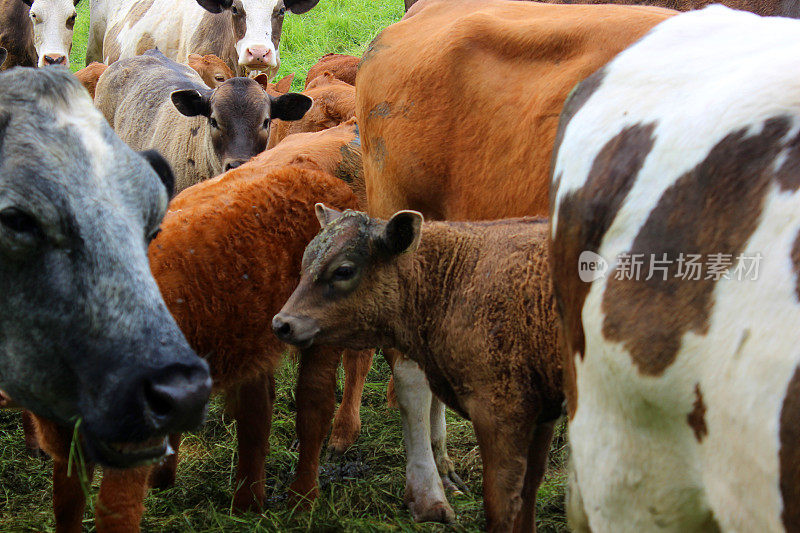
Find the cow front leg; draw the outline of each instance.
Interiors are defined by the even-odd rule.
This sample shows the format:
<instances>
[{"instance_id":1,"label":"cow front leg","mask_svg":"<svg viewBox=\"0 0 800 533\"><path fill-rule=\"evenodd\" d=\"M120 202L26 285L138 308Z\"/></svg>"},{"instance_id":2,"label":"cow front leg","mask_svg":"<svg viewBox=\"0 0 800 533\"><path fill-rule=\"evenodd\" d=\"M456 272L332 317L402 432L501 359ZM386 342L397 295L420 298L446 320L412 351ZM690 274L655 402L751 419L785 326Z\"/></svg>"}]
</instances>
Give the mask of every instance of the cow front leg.
<instances>
[{"instance_id":1,"label":"cow front leg","mask_svg":"<svg viewBox=\"0 0 800 533\"><path fill-rule=\"evenodd\" d=\"M329 453L336 455L342 455L355 441L359 435L361 426L360 409L366 377L370 369L373 357L373 350L359 351L345 350L342 358L345 372L345 380L343 398L334 418L333 427L328 444Z\"/></svg>"},{"instance_id":2,"label":"cow front leg","mask_svg":"<svg viewBox=\"0 0 800 533\"><path fill-rule=\"evenodd\" d=\"M446 443L446 431L445 404L434 395L431 400L430 418L431 436L431 445L435 463L445 489L451 491L455 494L468 493L468 488L455 471L454 463L450 458L447 452Z\"/></svg>"},{"instance_id":3,"label":"cow front leg","mask_svg":"<svg viewBox=\"0 0 800 533\"><path fill-rule=\"evenodd\" d=\"M400 409L407 457L405 502L417 522L432 521L448 523L454 520L455 515L447 500L431 447L430 419L432 395L425 374L417 364L396 352L386 357L392 366L395 394Z\"/></svg>"},{"instance_id":4,"label":"cow front leg","mask_svg":"<svg viewBox=\"0 0 800 533\"><path fill-rule=\"evenodd\" d=\"M299 443L299 457L296 477L289 489L289 504L292 508L300 502L302 507L308 507L318 495L317 480L320 455L323 441L329 430L335 405L336 372L339 360L339 351L328 347L322 348L314 347L300 351L300 365L296 390L296 403L297 407L296 430Z\"/></svg>"},{"instance_id":5,"label":"cow front leg","mask_svg":"<svg viewBox=\"0 0 800 533\"><path fill-rule=\"evenodd\" d=\"M527 533L536 531L535 517L537 493L545 472L548 454L552 439L555 421L536 424L529 447L527 461L527 467L522 492L522 505L514 522L514 533Z\"/></svg>"},{"instance_id":6,"label":"cow front leg","mask_svg":"<svg viewBox=\"0 0 800 533\"><path fill-rule=\"evenodd\" d=\"M226 396L226 407L235 420L237 429L238 461L233 506L236 511L260 511L263 504L265 491L265 460L269 450L268 438L270 432L274 398L274 376L270 373L265 375L260 375L253 379L240 385L237 389Z\"/></svg>"},{"instance_id":7,"label":"cow front leg","mask_svg":"<svg viewBox=\"0 0 800 533\"><path fill-rule=\"evenodd\" d=\"M109 468L104 469L95 511L95 520L98 533L123 533L140 531L140 524L144 508L143 501L146 495L151 466L144 466L125 470Z\"/></svg>"},{"instance_id":8,"label":"cow front leg","mask_svg":"<svg viewBox=\"0 0 800 533\"><path fill-rule=\"evenodd\" d=\"M43 457L44 453L40 447L35 428L34 416L29 410L23 410L21 415L22 417L22 424L27 454L31 457L36 458Z\"/></svg>"}]
</instances>

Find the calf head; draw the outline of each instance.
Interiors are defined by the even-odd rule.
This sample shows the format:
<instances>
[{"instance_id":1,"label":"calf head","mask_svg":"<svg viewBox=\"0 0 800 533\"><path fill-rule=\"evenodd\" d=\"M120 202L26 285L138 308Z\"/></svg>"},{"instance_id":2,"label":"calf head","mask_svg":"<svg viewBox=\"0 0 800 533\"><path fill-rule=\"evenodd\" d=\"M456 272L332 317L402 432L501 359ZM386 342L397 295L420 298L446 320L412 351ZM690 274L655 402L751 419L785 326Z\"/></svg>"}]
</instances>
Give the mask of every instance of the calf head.
<instances>
[{"instance_id":1,"label":"calf head","mask_svg":"<svg viewBox=\"0 0 800 533\"><path fill-rule=\"evenodd\" d=\"M115 135L80 84L66 69L17 68L0 73L0 332L0 395L59 424L78 424L91 457L103 464L124 467L152 460L166 453L165 434L195 428L203 419L211 384L207 364L194 354L169 313L149 269L146 246L156 233L167 206L172 174L163 158L155 152L136 154Z\"/></svg>"},{"instance_id":2,"label":"calf head","mask_svg":"<svg viewBox=\"0 0 800 533\"><path fill-rule=\"evenodd\" d=\"M38 66L60 65L69 67L69 56L72 48L73 30L77 15L75 7L79 0L21 0L29 6L29 14L33 27L34 46L38 57Z\"/></svg>"},{"instance_id":3,"label":"calf head","mask_svg":"<svg viewBox=\"0 0 800 533\"><path fill-rule=\"evenodd\" d=\"M234 74L224 61L215 55L211 54L203 56L196 54L189 54L187 64L193 69L198 72L205 84L212 88L216 88L227 80L235 76Z\"/></svg>"},{"instance_id":4,"label":"calf head","mask_svg":"<svg viewBox=\"0 0 800 533\"><path fill-rule=\"evenodd\" d=\"M402 254L415 251L420 243L422 215L415 211L399 211L386 222L371 218L363 213L349 210L341 213L317 203L316 210L322 229L307 247L303 256L301 281L283 308L273 319L273 330L282 341L302 347L307 347L314 343L339 345L356 349L364 349L387 342L388 324L400 313L401 291L410 288L400 286L398 269Z\"/></svg>"},{"instance_id":5,"label":"calf head","mask_svg":"<svg viewBox=\"0 0 800 533\"><path fill-rule=\"evenodd\" d=\"M186 116L204 116L207 120L206 128L215 155L224 171L237 167L265 149L269 136L270 120L276 118L284 120L299 120L311 106L312 100L306 96L298 93L289 93L276 98L266 93L258 82L248 78L238 77L226 81L216 89L203 92L194 89L178 90L171 94L172 101L180 113Z\"/></svg>"},{"instance_id":6,"label":"calf head","mask_svg":"<svg viewBox=\"0 0 800 533\"><path fill-rule=\"evenodd\" d=\"M250 70L267 71L271 76L276 73L280 65L278 48L284 17L287 9L296 14L302 14L313 8L320 0L233 0L229 10L232 21L231 27L234 33L233 37L239 65Z\"/></svg>"}]
</instances>

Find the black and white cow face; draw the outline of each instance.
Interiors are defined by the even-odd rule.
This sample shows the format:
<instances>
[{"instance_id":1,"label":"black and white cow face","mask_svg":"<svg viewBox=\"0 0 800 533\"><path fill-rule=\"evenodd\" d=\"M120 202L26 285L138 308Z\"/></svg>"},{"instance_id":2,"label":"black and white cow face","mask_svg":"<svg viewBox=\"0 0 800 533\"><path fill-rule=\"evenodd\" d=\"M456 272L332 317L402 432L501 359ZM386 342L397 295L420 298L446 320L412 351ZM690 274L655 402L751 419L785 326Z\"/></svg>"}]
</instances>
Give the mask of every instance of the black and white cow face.
<instances>
[{"instance_id":1,"label":"black and white cow face","mask_svg":"<svg viewBox=\"0 0 800 533\"><path fill-rule=\"evenodd\" d=\"M30 6L29 14L33 28L34 44L38 58L38 67L53 65L69 66L69 57L72 47L73 31L76 18L76 11L75 6L79 0L29 0L21 0Z\"/></svg>"},{"instance_id":2,"label":"black and white cow face","mask_svg":"<svg viewBox=\"0 0 800 533\"><path fill-rule=\"evenodd\" d=\"M135 154L115 135L75 77L65 70L16 68L0 74L0 301L0 390L7 399L64 425L79 421L83 439L95 461L114 466L129 466L157 458L166 451L165 434L192 428L202 422L211 384L207 364L194 354L169 313L148 267L147 248L166 210L172 178L170 169L157 153ZM120 443L140 443L123 449Z\"/></svg>"}]
</instances>

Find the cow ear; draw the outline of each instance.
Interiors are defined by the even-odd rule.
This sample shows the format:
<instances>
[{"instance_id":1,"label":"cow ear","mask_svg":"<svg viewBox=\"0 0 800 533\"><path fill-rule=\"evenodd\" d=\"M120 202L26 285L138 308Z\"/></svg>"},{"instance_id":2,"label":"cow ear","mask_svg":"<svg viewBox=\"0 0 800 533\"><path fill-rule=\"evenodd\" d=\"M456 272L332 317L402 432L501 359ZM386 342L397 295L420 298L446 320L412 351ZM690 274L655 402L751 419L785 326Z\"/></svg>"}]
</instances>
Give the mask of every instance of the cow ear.
<instances>
[{"instance_id":1,"label":"cow ear","mask_svg":"<svg viewBox=\"0 0 800 533\"><path fill-rule=\"evenodd\" d=\"M196 0L199 5L208 11L212 13L221 13L223 9L228 9L232 6L233 0Z\"/></svg>"},{"instance_id":2,"label":"cow ear","mask_svg":"<svg viewBox=\"0 0 800 533\"><path fill-rule=\"evenodd\" d=\"M297 14L301 14L305 13L315 7L320 0L284 0L284 4L292 13Z\"/></svg>"},{"instance_id":3,"label":"cow ear","mask_svg":"<svg viewBox=\"0 0 800 533\"><path fill-rule=\"evenodd\" d=\"M383 240L388 249L391 254L398 254L415 251L419 244L421 236L421 227L423 220L422 214L416 211L406 210L395 213L387 223L383 235Z\"/></svg>"},{"instance_id":4,"label":"cow ear","mask_svg":"<svg viewBox=\"0 0 800 533\"><path fill-rule=\"evenodd\" d=\"M313 104L313 100L308 96L298 93L288 93L276 98L270 95L270 119L280 119L286 121L292 121L301 119Z\"/></svg>"},{"instance_id":5,"label":"cow ear","mask_svg":"<svg viewBox=\"0 0 800 533\"><path fill-rule=\"evenodd\" d=\"M293 73L286 76L274 84L274 90L284 94L289 92L291 88L291 85L296 74Z\"/></svg>"},{"instance_id":6,"label":"cow ear","mask_svg":"<svg viewBox=\"0 0 800 533\"><path fill-rule=\"evenodd\" d=\"M6 49L2 47L0 47L0 67L3 65L6 59L8 54Z\"/></svg>"},{"instance_id":7,"label":"cow ear","mask_svg":"<svg viewBox=\"0 0 800 533\"><path fill-rule=\"evenodd\" d=\"M321 227L323 228L335 220L342 216L342 213L334 209L329 208L322 203L315 203L315 213L319 222Z\"/></svg>"},{"instance_id":8,"label":"cow ear","mask_svg":"<svg viewBox=\"0 0 800 533\"><path fill-rule=\"evenodd\" d=\"M154 150L147 150L138 152L152 167L159 176L167 191L169 200L173 198L175 191L175 179L170 165L158 151Z\"/></svg>"},{"instance_id":9,"label":"cow ear","mask_svg":"<svg viewBox=\"0 0 800 533\"><path fill-rule=\"evenodd\" d=\"M186 89L184 90L178 90L171 93L171 100L180 113L190 117L200 115L210 117L210 106L207 99L198 91L194 89Z\"/></svg>"}]
</instances>

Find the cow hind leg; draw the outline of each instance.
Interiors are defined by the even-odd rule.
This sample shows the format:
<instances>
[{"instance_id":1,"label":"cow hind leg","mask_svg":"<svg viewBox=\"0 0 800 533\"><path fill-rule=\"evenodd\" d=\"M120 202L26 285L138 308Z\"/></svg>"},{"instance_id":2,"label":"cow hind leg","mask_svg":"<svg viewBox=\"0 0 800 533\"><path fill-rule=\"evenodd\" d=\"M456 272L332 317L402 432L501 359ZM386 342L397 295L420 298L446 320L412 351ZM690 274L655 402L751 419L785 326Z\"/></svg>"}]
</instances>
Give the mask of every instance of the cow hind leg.
<instances>
[{"instance_id":1,"label":"cow hind leg","mask_svg":"<svg viewBox=\"0 0 800 533\"><path fill-rule=\"evenodd\" d=\"M146 495L151 466L143 466L125 470L105 468L95 509L95 520L98 533L115 533L138 532L140 528L140 523L144 508L143 501Z\"/></svg>"},{"instance_id":2,"label":"cow hind leg","mask_svg":"<svg viewBox=\"0 0 800 533\"><path fill-rule=\"evenodd\" d=\"M313 347L300 351L300 366L296 391L297 416L296 421L296 430L299 443L299 457L296 477L289 489L289 506L294 507L299 505L303 508L308 507L318 494L317 479L320 455L323 441L329 430L334 411L335 403L336 372L339 360L339 351L328 347L322 348Z\"/></svg>"},{"instance_id":3,"label":"cow hind leg","mask_svg":"<svg viewBox=\"0 0 800 533\"><path fill-rule=\"evenodd\" d=\"M445 407L444 403L436 397L432 395L430 414L431 440L432 451L434 456L435 463L445 489L456 494L466 493L470 491L455 471L455 467L453 462L447 453L446 442L446 430Z\"/></svg>"},{"instance_id":4,"label":"cow hind leg","mask_svg":"<svg viewBox=\"0 0 800 533\"><path fill-rule=\"evenodd\" d=\"M270 373L257 376L252 380L244 383L226 396L226 407L235 420L237 429L238 461L233 506L236 511L260 511L263 504L265 492L265 461L269 448L268 438L270 431L274 398L274 375Z\"/></svg>"},{"instance_id":5,"label":"cow hind leg","mask_svg":"<svg viewBox=\"0 0 800 533\"><path fill-rule=\"evenodd\" d=\"M522 505L517 515L514 525L514 533L532 532L536 531L535 517L537 492L545 471L549 449L552 439L555 422L553 421L536 425L528 451L527 465L522 492Z\"/></svg>"},{"instance_id":6,"label":"cow hind leg","mask_svg":"<svg viewBox=\"0 0 800 533\"><path fill-rule=\"evenodd\" d=\"M328 451L334 455L342 455L355 441L359 435L361 426L360 411L362 396L367 374L371 366L373 355L373 350L359 351L345 350L343 357L343 364L345 372L345 384L342 402L336 413L330 438L328 444Z\"/></svg>"},{"instance_id":7,"label":"cow hind leg","mask_svg":"<svg viewBox=\"0 0 800 533\"><path fill-rule=\"evenodd\" d=\"M455 515L447 500L431 447L430 415L432 395L423 371L413 362L396 353L387 357L392 366L396 397L400 408L407 456L405 501L415 520L420 521L453 522Z\"/></svg>"},{"instance_id":8,"label":"cow hind leg","mask_svg":"<svg viewBox=\"0 0 800 533\"><path fill-rule=\"evenodd\" d=\"M27 454L31 457L38 458L44 456L44 452L41 450L36 433L34 418L33 414L26 410L22 410L22 424Z\"/></svg>"}]
</instances>

